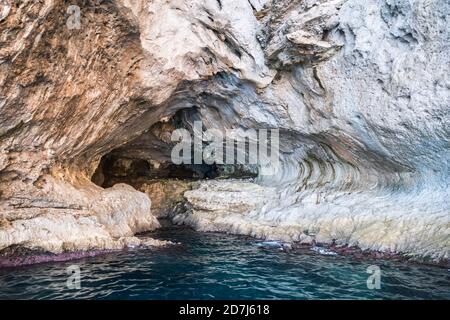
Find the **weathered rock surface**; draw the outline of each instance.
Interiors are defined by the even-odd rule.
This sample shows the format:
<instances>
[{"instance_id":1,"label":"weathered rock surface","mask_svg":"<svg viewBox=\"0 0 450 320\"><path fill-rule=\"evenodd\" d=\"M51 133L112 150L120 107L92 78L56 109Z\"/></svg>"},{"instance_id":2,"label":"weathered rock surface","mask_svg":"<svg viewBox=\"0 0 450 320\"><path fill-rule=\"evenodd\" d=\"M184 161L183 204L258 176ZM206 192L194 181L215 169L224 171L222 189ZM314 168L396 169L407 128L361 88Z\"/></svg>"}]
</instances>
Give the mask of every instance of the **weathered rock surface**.
<instances>
[{"instance_id":1,"label":"weathered rock surface","mask_svg":"<svg viewBox=\"0 0 450 320\"><path fill-rule=\"evenodd\" d=\"M184 205L186 201L183 194L188 190L193 189L191 188L197 184L195 182L169 179L167 180L162 180L148 181L139 185L138 189L152 198L152 212L155 216L163 218L166 217L170 217L175 214L177 210L184 210Z\"/></svg>"},{"instance_id":2,"label":"weathered rock surface","mask_svg":"<svg viewBox=\"0 0 450 320\"><path fill-rule=\"evenodd\" d=\"M49 191L54 197L49 205L44 199L38 198L29 205L24 206L22 202L15 202L12 208L0 212L0 217L2 224L0 231L0 239L1 249L19 244L26 248L38 249L44 252L57 253L72 251L85 251L94 250L117 249L141 245L141 240L133 236L137 233L152 230L159 226L159 221L150 213L151 203L147 196L124 184L117 184L111 188L103 190L95 186L88 188L78 189L68 184L54 181L46 185L53 188ZM61 204L59 208L57 203Z\"/></svg>"},{"instance_id":3,"label":"weathered rock surface","mask_svg":"<svg viewBox=\"0 0 450 320\"><path fill-rule=\"evenodd\" d=\"M89 1L74 1L81 9L81 29L68 29L67 2L58 0L0 2L0 215L0 249L15 244L27 244L55 251L117 247L136 233L157 227L147 196L129 187L120 186L104 190L90 181L102 157L109 153L149 161L169 161L171 147L168 130L181 122L185 127L200 119L206 128L280 128L282 169L274 176L260 178L253 183L219 181L205 183L198 192L190 191L185 195L193 205L193 216L178 216L179 221L189 222L203 230L217 230L251 234L256 236L301 241L313 235L323 242L330 241L436 259L448 259L450 247L449 169L450 165L450 80L449 75L450 3L439 0L295 0L171 1L119 0L89 5ZM271 200L255 203L260 197Z\"/></svg>"}]
</instances>

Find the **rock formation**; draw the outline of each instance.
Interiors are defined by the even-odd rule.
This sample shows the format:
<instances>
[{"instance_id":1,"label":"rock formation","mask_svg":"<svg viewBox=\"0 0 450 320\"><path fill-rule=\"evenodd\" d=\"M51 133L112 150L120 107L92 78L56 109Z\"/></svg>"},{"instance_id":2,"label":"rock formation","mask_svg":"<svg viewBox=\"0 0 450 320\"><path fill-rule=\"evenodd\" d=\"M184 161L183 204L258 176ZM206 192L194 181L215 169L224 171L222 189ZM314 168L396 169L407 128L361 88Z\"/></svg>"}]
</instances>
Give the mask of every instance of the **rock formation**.
<instances>
[{"instance_id":1,"label":"rock formation","mask_svg":"<svg viewBox=\"0 0 450 320\"><path fill-rule=\"evenodd\" d=\"M1 0L0 9L0 250L16 245L53 252L115 248L140 241L133 235L159 226L151 210L149 196L121 183L105 190L102 164L107 159L124 163L145 162L155 170L170 163L170 132L177 127L192 128L193 122L201 119L205 129L280 129L281 167L276 175L241 180L223 179L200 182L199 188L184 193L192 209L174 216L175 223L186 223L205 231L224 231L286 241L332 243L374 250L397 252L412 257L445 260L450 257L450 179L450 77L450 2L439 0L117 0L111 1Z\"/></svg>"}]
</instances>

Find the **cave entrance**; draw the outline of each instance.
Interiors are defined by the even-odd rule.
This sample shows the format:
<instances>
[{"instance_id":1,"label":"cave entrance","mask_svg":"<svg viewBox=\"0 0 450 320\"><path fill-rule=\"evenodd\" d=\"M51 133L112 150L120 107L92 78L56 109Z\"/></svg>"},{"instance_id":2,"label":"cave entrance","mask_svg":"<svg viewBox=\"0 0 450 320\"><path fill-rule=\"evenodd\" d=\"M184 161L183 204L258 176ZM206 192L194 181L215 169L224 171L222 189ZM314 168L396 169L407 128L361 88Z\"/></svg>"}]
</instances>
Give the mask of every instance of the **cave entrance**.
<instances>
[{"instance_id":1,"label":"cave entrance","mask_svg":"<svg viewBox=\"0 0 450 320\"><path fill-rule=\"evenodd\" d=\"M197 187L200 180L215 179L240 178L252 178L257 176L257 169L238 165L220 165L214 164L210 165L206 164L190 165L176 165L170 162L165 162L161 163L150 160L139 159L123 157L121 154L111 153L102 158L97 169L92 177L92 181L99 186L105 188L109 188L119 183L124 183L132 186L136 189L148 195L152 202L152 214L159 218L169 218L178 213L189 210L183 194L187 191Z\"/></svg>"},{"instance_id":2,"label":"cave entrance","mask_svg":"<svg viewBox=\"0 0 450 320\"><path fill-rule=\"evenodd\" d=\"M177 165L168 162L162 163L140 159L133 159L111 155L105 155L102 159L92 178L93 182L101 187L108 188L118 183L125 183L137 187L140 183L156 180L167 180L174 179L192 181L217 178L224 174L224 168L215 164L210 165L206 164L188 165Z\"/></svg>"}]
</instances>

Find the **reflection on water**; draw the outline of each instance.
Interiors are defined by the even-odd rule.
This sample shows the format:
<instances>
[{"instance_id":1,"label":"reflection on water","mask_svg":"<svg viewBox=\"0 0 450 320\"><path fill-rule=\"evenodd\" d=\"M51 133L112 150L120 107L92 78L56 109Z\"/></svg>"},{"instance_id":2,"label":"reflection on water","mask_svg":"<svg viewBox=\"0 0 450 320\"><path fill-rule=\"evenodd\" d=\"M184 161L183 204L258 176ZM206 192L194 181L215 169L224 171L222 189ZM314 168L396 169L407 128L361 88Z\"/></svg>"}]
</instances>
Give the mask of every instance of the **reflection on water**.
<instances>
[{"instance_id":1,"label":"reflection on water","mask_svg":"<svg viewBox=\"0 0 450 320\"><path fill-rule=\"evenodd\" d=\"M152 233L153 237L181 242L179 246L154 250L138 250L111 254L64 263L52 263L0 270L0 299L155 299L438 299L450 299L450 272L444 268L390 261L359 260L349 257L320 255L316 251L288 252L275 248L263 248L255 244L255 239L221 234L199 233L185 228L169 227ZM366 269L371 265L377 265L382 269L380 290L368 290ZM68 276L65 269L75 264L81 268L81 289L68 289L66 283Z\"/></svg>"}]
</instances>

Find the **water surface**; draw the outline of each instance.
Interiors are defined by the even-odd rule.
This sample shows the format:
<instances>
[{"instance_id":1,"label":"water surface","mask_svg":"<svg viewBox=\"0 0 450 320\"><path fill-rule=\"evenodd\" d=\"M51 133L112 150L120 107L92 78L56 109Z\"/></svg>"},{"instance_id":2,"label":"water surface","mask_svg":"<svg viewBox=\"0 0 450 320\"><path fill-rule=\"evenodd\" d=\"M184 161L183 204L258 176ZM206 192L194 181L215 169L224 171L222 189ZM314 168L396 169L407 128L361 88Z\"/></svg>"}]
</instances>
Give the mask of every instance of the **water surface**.
<instances>
[{"instance_id":1,"label":"water surface","mask_svg":"<svg viewBox=\"0 0 450 320\"><path fill-rule=\"evenodd\" d=\"M307 250L300 252L288 252L275 248L261 248L252 238L221 234L196 232L186 228L170 227L151 233L153 237L179 242L180 246L151 250L137 250L115 253L68 262L48 263L31 266L0 269L0 299L450 299L450 271L444 268L394 261L359 260L348 256L326 256ZM381 269L381 290L371 290L367 288L367 267L377 264ZM67 278L67 268L72 265L78 265L81 271L81 289L69 289L66 284Z\"/></svg>"}]
</instances>

